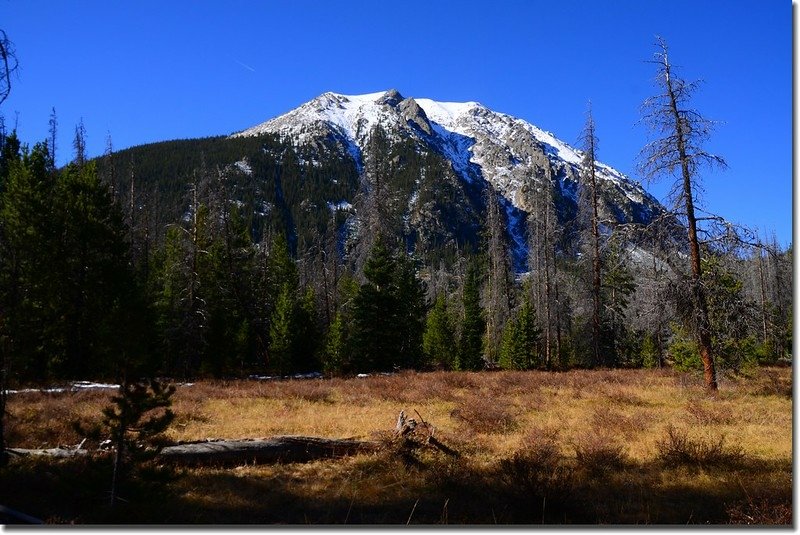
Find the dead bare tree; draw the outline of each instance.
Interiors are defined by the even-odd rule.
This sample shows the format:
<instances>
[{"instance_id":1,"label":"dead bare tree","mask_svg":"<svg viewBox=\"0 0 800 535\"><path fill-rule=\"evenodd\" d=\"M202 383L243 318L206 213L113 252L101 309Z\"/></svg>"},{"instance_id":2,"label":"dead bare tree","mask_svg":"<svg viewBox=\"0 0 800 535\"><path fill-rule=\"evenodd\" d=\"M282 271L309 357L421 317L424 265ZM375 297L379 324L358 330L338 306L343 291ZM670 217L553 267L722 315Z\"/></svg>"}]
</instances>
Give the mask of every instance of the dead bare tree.
<instances>
[{"instance_id":1,"label":"dead bare tree","mask_svg":"<svg viewBox=\"0 0 800 535\"><path fill-rule=\"evenodd\" d=\"M558 221L553 193L554 176L550 165L544 165L541 169L531 192L532 209L528 220L529 264L533 277L531 290L539 325L543 334L542 338L545 367L549 369L561 354L559 284L556 261L556 250L559 237Z\"/></svg>"},{"instance_id":2,"label":"dead bare tree","mask_svg":"<svg viewBox=\"0 0 800 535\"><path fill-rule=\"evenodd\" d=\"M12 76L18 68L18 63L14 46L4 30L0 30L0 105L6 100L10 94L12 85Z\"/></svg>"},{"instance_id":3,"label":"dead bare tree","mask_svg":"<svg viewBox=\"0 0 800 535\"><path fill-rule=\"evenodd\" d=\"M0 368L0 466L4 465L7 459L5 440L5 414L8 374L8 356L10 352L10 342L8 338L0 333ZM0 30L0 105L8 98L11 90L11 81L13 73L17 70L18 66L15 50L5 31ZM0 147L5 141L5 131L0 133ZM0 310L0 326L4 321L5 311Z\"/></svg>"},{"instance_id":4,"label":"dead bare tree","mask_svg":"<svg viewBox=\"0 0 800 535\"><path fill-rule=\"evenodd\" d=\"M591 107L589 102L586 121L581 138L584 154L582 165L584 195L582 199L587 206L590 220L590 234L589 238L592 268L591 284L592 304L592 348L594 365L600 365L603 361L600 353L601 339L601 266L598 203L598 191L596 171L596 151L598 143Z\"/></svg>"},{"instance_id":5,"label":"dead bare tree","mask_svg":"<svg viewBox=\"0 0 800 535\"><path fill-rule=\"evenodd\" d=\"M488 187L485 194L487 206L487 243L488 269L484 297L485 303L483 308L487 311L486 332L486 355L488 363L494 363L498 362L500 343L503 330L507 321L510 316L512 307L512 285L511 264L508 252L508 245L506 235L506 220L502 211L499 195L494 189Z\"/></svg>"},{"instance_id":6,"label":"dead bare tree","mask_svg":"<svg viewBox=\"0 0 800 535\"><path fill-rule=\"evenodd\" d=\"M640 155L640 168L644 176L651 180L666 176L674 176L676 180L672 189L672 196L681 210L686 223L691 271L689 282L692 298L694 331L704 368L705 385L712 392L718 389L711 335L707 301L702 282L700 242L698 238L698 219L695 213L696 194L699 189L698 171L701 167L717 165L721 167L727 166L723 159L704 150L703 145L712 132L714 124L690 107L691 97L698 87L698 82L687 82L674 74L668 55L667 43L659 37L656 43L659 49L653 61L658 67L657 84L661 92L643 103L643 120L657 137L646 145Z\"/></svg>"}]
</instances>

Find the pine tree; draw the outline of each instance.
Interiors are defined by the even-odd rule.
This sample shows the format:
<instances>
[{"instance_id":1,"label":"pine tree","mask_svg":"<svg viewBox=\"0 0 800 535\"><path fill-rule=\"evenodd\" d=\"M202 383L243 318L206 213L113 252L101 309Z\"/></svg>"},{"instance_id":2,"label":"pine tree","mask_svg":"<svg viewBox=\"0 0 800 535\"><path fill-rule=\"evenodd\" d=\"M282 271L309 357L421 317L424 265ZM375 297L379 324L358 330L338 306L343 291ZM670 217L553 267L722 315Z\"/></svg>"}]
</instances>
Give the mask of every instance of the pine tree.
<instances>
[{"instance_id":1,"label":"pine tree","mask_svg":"<svg viewBox=\"0 0 800 535\"><path fill-rule=\"evenodd\" d=\"M434 305L427 315L426 324L423 340L423 348L427 363L431 364L436 367L448 370L455 368L455 336L447 308L445 295L438 295L435 300Z\"/></svg>"},{"instance_id":2,"label":"pine tree","mask_svg":"<svg viewBox=\"0 0 800 535\"><path fill-rule=\"evenodd\" d=\"M608 366L612 367L620 364L631 356L628 348L624 347L627 332L625 322L626 315L631 295L636 291L636 284L627 262L621 253L619 244L612 241L604 256L603 262L606 267L604 271L601 289L601 301L604 307L601 328L600 349L605 356L603 363Z\"/></svg>"},{"instance_id":3,"label":"pine tree","mask_svg":"<svg viewBox=\"0 0 800 535\"><path fill-rule=\"evenodd\" d=\"M73 162L75 165L80 166L84 165L87 161L86 146L86 132L82 117L75 129L75 133L73 141L73 147L75 152L75 156Z\"/></svg>"},{"instance_id":4,"label":"pine tree","mask_svg":"<svg viewBox=\"0 0 800 535\"><path fill-rule=\"evenodd\" d=\"M360 288L353 301L352 342L354 366L360 370L371 370L390 371L396 368L411 368L419 366L422 354L422 339L425 315L424 300L425 291L417 276L414 263L401 252L396 255L378 238L364 267L364 277L366 281Z\"/></svg>"},{"instance_id":5,"label":"pine tree","mask_svg":"<svg viewBox=\"0 0 800 535\"><path fill-rule=\"evenodd\" d=\"M395 301L397 305L398 349L399 354L396 364L402 368L418 368L422 365L423 357L423 335L425 327L426 306L425 301L425 288L417 274L417 265L413 258L400 252L395 260L394 287L396 292Z\"/></svg>"},{"instance_id":6,"label":"pine tree","mask_svg":"<svg viewBox=\"0 0 800 535\"><path fill-rule=\"evenodd\" d=\"M143 303L131 269L122 217L108 187L100 182L93 162L81 166L69 165L60 173L54 194L53 218L58 231L58 239L52 254L60 261L50 269L50 282L54 295L52 300L56 321L50 334L53 339L56 360L50 364L60 376L81 376L108 372L117 368L119 359L139 358L143 348L137 344L142 341L142 333L128 330L141 328L140 321Z\"/></svg>"},{"instance_id":7,"label":"pine tree","mask_svg":"<svg viewBox=\"0 0 800 535\"><path fill-rule=\"evenodd\" d=\"M538 354L537 347L540 337L540 332L536 324L535 314L528 295L516 313L507 323L503 333L499 363L502 368L506 369L525 370L533 368L538 364Z\"/></svg>"},{"instance_id":8,"label":"pine tree","mask_svg":"<svg viewBox=\"0 0 800 535\"><path fill-rule=\"evenodd\" d=\"M17 70L18 66L16 52L13 43L8 37L7 33L3 30L0 30L0 105L8 98L11 91L13 74Z\"/></svg>"},{"instance_id":9,"label":"pine tree","mask_svg":"<svg viewBox=\"0 0 800 535\"><path fill-rule=\"evenodd\" d=\"M480 370L484 368L483 353L483 335L485 331L485 322L480 302L480 289L481 285L479 260L475 256L469 262L462 291L463 313L460 336L458 346L458 355L457 368L461 370Z\"/></svg>"},{"instance_id":10,"label":"pine tree","mask_svg":"<svg viewBox=\"0 0 800 535\"><path fill-rule=\"evenodd\" d=\"M293 341L293 359L295 370L301 372L309 372L318 370L319 361L318 357L319 343L321 336L317 314L315 294L313 288L308 286L296 305L295 318L296 326Z\"/></svg>"},{"instance_id":11,"label":"pine tree","mask_svg":"<svg viewBox=\"0 0 800 535\"><path fill-rule=\"evenodd\" d=\"M54 170L56 167L56 159L57 137L58 122L55 107L52 107L48 123L48 138L47 143L50 160L50 167Z\"/></svg>"},{"instance_id":12,"label":"pine tree","mask_svg":"<svg viewBox=\"0 0 800 535\"><path fill-rule=\"evenodd\" d=\"M398 324L398 307L395 274L396 267L394 258L382 241L378 240L372 250L364 266L364 275L366 282L362 284L354 301L353 312L353 341L354 365L360 371L391 371L399 362L398 350L400 342L398 333L402 326Z\"/></svg>"},{"instance_id":13,"label":"pine tree","mask_svg":"<svg viewBox=\"0 0 800 535\"><path fill-rule=\"evenodd\" d=\"M349 353L348 348L348 341L347 322L342 311L338 311L331 322L325 343L325 348L323 354L323 372L328 375L336 375L342 373L348 366L347 358Z\"/></svg>"},{"instance_id":14,"label":"pine tree","mask_svg":"<svg viewBox=\"0 0 800 535\"><path fill-rule=\"evenodd\" d=\"M294 368L294 353L293 348L295 341L297 325L296 318L296 305L295 290L288 283L284 283L276 301L270 322L270 341L269 350L271 366L279 376L287 375Z\"/></svg>"},{"instance_id":15,"label":"pine tree","mask_svg":"<svg viewBox=\"0 0 800 535\"><path fill-rule=\"evenodd\" d=\"M160 438L175 418L171 408L171 398L175 391L175 385L164 385L158 381L152 379L148 381L124 382L120 385L119 394L111 398L113 405L106 407L103 411L103 423L110 432L115 451L113 476L111 490L111 505L114 506L118 500L119 487L128 471L142 462L153 458L161 448Z\"/></svg>"},{"instance_id":16,"label":"pine tree","mask_svg":"<svg viewBox=\"0 0 800 535\"><path fill-rule=\"evenodd\" d=\"M46 258L54 246L54 234L51 215L54 180L46 171L46 148L38 143L31 152L21 149L13 133L7 138L0 162L0 169L5 175L0 204L0 293L2 312L2 331L6 369L13 369L17 379L42 379L46 374L48 353L42 344L42 336L46 326L50 324L48 309L41 304L48 298L49 287L45 283L48 275Z\"/></svg>"}]
</instances>

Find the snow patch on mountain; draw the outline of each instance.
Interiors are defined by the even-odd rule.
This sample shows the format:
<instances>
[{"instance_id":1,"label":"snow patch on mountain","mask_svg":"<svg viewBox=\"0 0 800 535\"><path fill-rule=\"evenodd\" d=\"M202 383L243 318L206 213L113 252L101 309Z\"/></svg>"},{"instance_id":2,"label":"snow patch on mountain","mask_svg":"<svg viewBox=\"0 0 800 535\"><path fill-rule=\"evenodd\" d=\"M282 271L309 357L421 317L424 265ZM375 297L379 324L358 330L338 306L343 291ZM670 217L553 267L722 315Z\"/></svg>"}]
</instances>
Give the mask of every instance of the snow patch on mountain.
<instances>
[{"instance_id":1,"label":"snow patch on mountain","mask_svg":"<svg viewBox=\"0 0 800 535\"><path fill-rule=\"evenodd\" d=\"M405 98L395 90L357 95L346 95L327 92L291 111L234 135L247 136L271 133L290 139L295 145L316 144L325 139L332 140L353 159L360 174L363 169L363 151L375 126L381 126L390 138L409 137L416 139L421 146L437 152L448 160L452 168L466 183L479 183L484 180L500 193L507 202L509 232L517 257L524 254L524 239L520 231L525 215L531 208L527 193L546 181L549 174L541 171L549 165L563 197L576 203L584 153L557 138L554 134L513 116L493 111L477 102L443 102L425 98ZM613 198L609 207L611 215L616 218L651 217L659 205L641 186L607 164L594 162L601 185ZM619 202L628 204L623 211ZM330 203L331 209L340 209Z\"/></svg>"}]
</instances>

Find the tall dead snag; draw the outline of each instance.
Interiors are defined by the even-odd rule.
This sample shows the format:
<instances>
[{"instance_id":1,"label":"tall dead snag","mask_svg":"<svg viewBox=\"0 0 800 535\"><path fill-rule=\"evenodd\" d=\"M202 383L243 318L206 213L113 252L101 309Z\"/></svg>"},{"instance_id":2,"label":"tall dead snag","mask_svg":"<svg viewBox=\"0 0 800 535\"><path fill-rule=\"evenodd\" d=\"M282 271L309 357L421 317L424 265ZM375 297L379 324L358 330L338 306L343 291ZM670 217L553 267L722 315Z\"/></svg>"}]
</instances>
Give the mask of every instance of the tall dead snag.
<instances>
[{"instance_id":1,"label":"tall dead snag","mask_svg":"<svg viewBox=\"0 0 800 535\"><path fill-rule=\"evenodd\" d=\"M582 165L584 195L582 200L587 204L590 220L590 236L588 241L590 245L592 268L592 282L591 286L592 302L592 340L593 362L595 366L602 364L601 351L601 269L598 194L596 171L596 158L597 140L591 106L589 105L586 122L581 138L584 154Z\"/></svg>"},{"instance_id":2,"label":"tall dead snag","mask_svg":"<svg viewBox=\"0 0 800 535\"><path fill-rule=\"evenodd\" d=\"M18 66L16 52L12 43L4 30L0 30L0 105L8 98L11 91L13 73L17 70Z\"/></svg>"},{"instance_id":3,"label":"tall dead snag","mask_svg":"<svg viewBox=\"0 0 800 535\"><path fill-rule=\"evenodd\" d=\"M5 465L7 458L5 440L5 414L8 374L8 356L11 350L11 338L0 333L0 466ZM4 102L10 94L12 75L18 66L15 50L5 31L0 30L0 105ZM0 148L5 142L5 135L4 128L0 128ZM5 310L0 310L0 327L2 327L5 317Z\"/></svg>"},{"instance_id":4,"label":"tall dead snag","mask_svg":"<svg viewBox=\"0 0 800 535\"><path fill-rule=\"evenodd\" d=\"M489 363L494 365L498 362L500 345L503 329L511 314L512 304L512 283L511 267L506 236L507 223L500 201L500 195L490 187L486 189L487 216L487 234L486 238L488 266L484 296L486 314L486 358Z\"/></svg>"},{"instance_id":5,"label":"tall dead snag","mask_svg":"<svg viewBox=\"0 0 800 535\"><path fill-rule=\"evenodd\" d=\"M549 164L542 167L540 173L535 178L531 193L531 210L528 221L529 267L533 274L532 297L539 327L542 332L542 350L545 369L550 369L556 364L561 355L561 323L559 293L559 284L556 259L557 245L560 238L557 212L553 194L555 178L552 169Z\"/></svg>"},{"instance_id":6,"label":"tall dead snag","mask_svg":"<svg viewBox=\"0 0 800 535\"><path fill-rule=\"evenodd\" d=\"M705 165L727 166L722 158L705 151L702 146L713 130L713 123L689 106L691 97L698 87L699 82L687 82L675 75L669 61L667 43L658 37L658 51L653 62L658 65L657 84L662 93L646 100L643 105L643 120L658 138L644 146L640 155L640 169L650 181L667 174L676 178L672 191L677 208L682 209L687 228L691 273L689 281L693 307L694 331L704 369L705 384L709 390L716 391L718 387L711 336L707 301L702 282L700 242L698 236L697 218L695 214L696 192L699 186L698 170Z\"/></svg>"}]
</instances>

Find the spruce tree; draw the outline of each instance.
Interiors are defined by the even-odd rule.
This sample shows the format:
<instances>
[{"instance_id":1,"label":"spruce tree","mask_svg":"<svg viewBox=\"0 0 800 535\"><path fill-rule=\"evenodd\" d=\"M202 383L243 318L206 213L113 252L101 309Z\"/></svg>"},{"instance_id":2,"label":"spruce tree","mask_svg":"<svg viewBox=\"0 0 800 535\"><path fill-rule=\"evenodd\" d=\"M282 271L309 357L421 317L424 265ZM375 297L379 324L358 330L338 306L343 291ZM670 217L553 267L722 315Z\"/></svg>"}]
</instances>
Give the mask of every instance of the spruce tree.
<instances>
[{"instance_id":1,"label":"spruce tree","mask_svg":"<svg viewBox=\"0 0 800 535\"><path fill-rule=\"evenodd\" d=\"M425 287L417 276L416 263L413 258L401 252L396 258L394 276L395 300L397 308L397 333L399 344L396 365L405 368L418 368L422 365L423 357L423 335L425 327L426 306L425 301Z\"/></svg>"},{"instance_id":2,"label":"spruce tree","mask_svg":"<svg viewBox=\"0 0 800 535\"><path fill-rule=\"evenodd\" d=\"M80 166L69 165L60 173L54 197L54 219L59 230L54 257L61 259L51 270L55 305L59 310L53 332L57 359L50 364L59 376L90 376L95 373L107 373L115 368L115 360L128 353L139 353L137 349L126 347L128 341L137 341L142 333L120 336L120 330L126 331L129 327L138 298L134 275L131 269L121 214L107 186L100 182L94 162Z\"/></svg>"},{"instance_id":3,"label":"spruce tree","mask_svg":"<svg viewBox=\"0 0 800 535\"><path fill-rule=\"evenodd\" d=\"M398 323L398 306L395 275L396 265L395 260L381 239L373 247L364 267L364 275L366 282L362 284L354 301L353 312L353 341L354 365L358 371L391 371L395 365L399 365L400 330L403 326Z\"/></svg>"},{"instance_id":4,"label":"spruce tree","mask_svg":"<svg viewBox=\"0 0 800 535\"><path fill-rule=\"evenodd\" d=\"M284 283L276 301L270 322L270 343L269 347L270 367L280 376L286 375L293 370L294 360L293 347L295 340L297 326L296 317L296 304L295 290L288 283Z\"/></svg>"},{"instance_id":5,"label":"spruce tree","mask_svg":"<svg viewBox=\"0 0 800 535\"><path fill-rule=\"evenodd\" d=\"M292 346L294 369L299 372L309 372L318 370L319 361L318 357L319 341L321 336L318 321L316 306L316 298L313 289L309 286L295 305L295 329L293 335Z\"/></svg>"},{"instance_id":6,"label":"spruce tree","mask_svg":"<svg viewBox=\"0 0 800 535\"><path fill-rule=\"evenodd\" d=\"M528 295L522 304L507 324L504 330L500 352L499 364L503 369L524 370L534 368L538 363L537 348L540 338L540 332L536 324L535 314Z\"/></svg>"},{"instance_id":7,"label":"spruce tree","mask_svg":"<svg viewBox=\"0 0 800 535\"><path fill-rule=\"evenodd\" d=\"M330 326L325 342L325 348L323 352L323 372L327 375L336 375L341 373L347 368L348 364L347 360L348 354L348 342L347 323L344 317L344 313L340 310L336 314Z\"/></svg>"},{"instance_id":8,"label":"spruce tree","mask_svg":"<svg viewBox=\"0 0 800 535\"><path fill-rule=\"evenodd\" d=\"M483 355L483 335L485 331L485 322L480 302L480 292L481 282L479 261L478 257L472 257L469 262L465 278L462 297L463 307L463 315L460 336L458 346L458 355L457 368L461 370L480 370L484 368Z\"/></svg>"},{"instance_id":9,"label":"spruce tree","mask_svg":"<svg viewBox=\"0 0 800 535\"><path fill-rule=\"evenodd\" d=\"M440 294L436 298L433 306L427 315L425 332L423 338L423 348L427 363L436 367L446 369L453 369L456 363L455 340L454 332L447 308L445 296Z\"/></svg>"}]
</instances>

